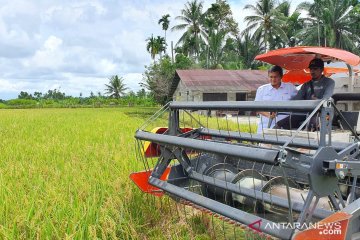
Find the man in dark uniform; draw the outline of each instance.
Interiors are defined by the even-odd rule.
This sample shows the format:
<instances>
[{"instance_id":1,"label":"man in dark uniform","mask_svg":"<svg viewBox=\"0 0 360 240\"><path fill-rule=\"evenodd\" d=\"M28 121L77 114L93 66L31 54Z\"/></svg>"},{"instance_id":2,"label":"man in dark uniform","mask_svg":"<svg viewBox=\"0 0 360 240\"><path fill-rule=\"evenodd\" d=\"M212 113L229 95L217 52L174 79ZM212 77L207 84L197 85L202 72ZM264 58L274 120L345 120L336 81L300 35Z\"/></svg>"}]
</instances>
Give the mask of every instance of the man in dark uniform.
<instances>
[{"instance_id":1,"label":"man in dark uniform","mask_svg":"<svg viewBox=\"0 0 360 240\"><path fill-rule=\"evenodd\" d=\"M314 100L319 99L330 98L333 94L335 83L333 79L325 77L322 73L324 69L324 62L320 59L315 58L310 62L309 66L310 72L312 79L308 82L302 85L301 89L298 92L291 100Z\"/></svg>"},{"instance_id":2,"label":"man in dark uniform","mask_svg":"<svg viewBox=\"0 0 360 240\"><path fill-rule=\"evenodd\" d=\"M310 73L312 78L310 81L303 84L298 92L295 96L290 99L293 100L310 100L323 99L330 98L333 94L335 83L333 79L325 77L323 74L324 67L324 63L321 59L315 58L309 64ZM275 128L280 128L285 129L296 128L301 125L299 124L306 119L306 116L302 115L293 115L277 122ZM310 121L309 128L313 129L317 127L316 119L315 118Z\"/></svg>"}]
</instances>

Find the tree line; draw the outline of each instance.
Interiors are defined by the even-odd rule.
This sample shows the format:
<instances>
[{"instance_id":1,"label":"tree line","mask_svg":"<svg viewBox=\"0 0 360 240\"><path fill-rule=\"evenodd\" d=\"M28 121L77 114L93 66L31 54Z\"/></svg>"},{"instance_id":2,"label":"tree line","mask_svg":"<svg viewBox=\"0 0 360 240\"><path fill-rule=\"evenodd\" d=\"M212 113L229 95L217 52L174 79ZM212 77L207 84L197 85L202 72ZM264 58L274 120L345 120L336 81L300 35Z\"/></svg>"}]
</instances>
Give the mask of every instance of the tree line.
<instances>
[{"instance_id":1,"label":"tree line","mask_svg":"<svg viewBox=\"0 0 360 240\"><path fill-rule=\"evenodd\" d=\"M150 54L153 61L146 69L143 75L143 85L161 102L166 102L170 96L166 96L156 85L169 88L176 68L233 69L262 69L261 63L253 60L255 56L273 49L305 45L333 47L347 50L356 54L360 54L360 3L356 0L316 0L312 3L306 2L301 3L292 10L291 1L259 0L243 8L252 13L245 17L243 23L236 22L233 16L230 5L224 0L216 0L208 9L204 9L203 2L198 0L187 1L179 16L175 16L175 23L171 27L170 14L165 14L158 22L164 31L164 36L150 37L146 39L147 43L146 48ZM169 57L166 53L168 48L166 40L166 31L177 31L182 33ZM239 30L239 23L244 30Z\"/></svg>"},{"instance_id":2,"label":"tree line","mask_svg":"<svg viewBox=\"0 0 360 240\"><path fill-rule=\"evenodd\" d=\"M25 91L21 91L16 99L7 100L7 101L0 99L0 108L21 108L28 107L26 108L43 107L99 107L114 106L118 105L123 106L156 106L156 103L152 95L143 88L136 92L132 91L126 92L127 88L122 77L116 75L109 77L109 83L105 85L105 90L104 94L99 91L96 95L92 91L88 97L84 97L81 92L78 97L67 95L59 89L51 89L44 93L37 91L33 93L29 93Z\"/></svg>"}]
</instances>

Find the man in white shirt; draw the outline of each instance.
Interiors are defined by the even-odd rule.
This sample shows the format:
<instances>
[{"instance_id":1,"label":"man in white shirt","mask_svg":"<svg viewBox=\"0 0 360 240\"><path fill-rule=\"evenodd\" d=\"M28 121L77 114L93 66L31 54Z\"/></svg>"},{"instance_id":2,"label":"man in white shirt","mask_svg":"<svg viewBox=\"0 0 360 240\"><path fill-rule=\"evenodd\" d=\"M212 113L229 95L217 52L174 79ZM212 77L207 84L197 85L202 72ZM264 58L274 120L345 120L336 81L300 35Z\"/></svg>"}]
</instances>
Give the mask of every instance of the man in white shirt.
<instances>
[{"instance_id":1,"label":"man in white shirt","mask_svg":"<svg viewBox=\"0 0 360 240\"><path fill-rule=\"evenodd\" d=\"M283 71L281 67L277 66L272 66L268 72L270 83L261 86L257 89L255 101L282 101L289 100L296 95L297 91L294 85L290 83L283 83L282 81ZM258 125L258 133L262 133L264 128L269 128L267 127L273 128L276 122L287 117L287 115L276 115L275 113L265 112L258 112L260 119ZM269 121L272 121L269 127Z\"/></svg>"}]
</instances>

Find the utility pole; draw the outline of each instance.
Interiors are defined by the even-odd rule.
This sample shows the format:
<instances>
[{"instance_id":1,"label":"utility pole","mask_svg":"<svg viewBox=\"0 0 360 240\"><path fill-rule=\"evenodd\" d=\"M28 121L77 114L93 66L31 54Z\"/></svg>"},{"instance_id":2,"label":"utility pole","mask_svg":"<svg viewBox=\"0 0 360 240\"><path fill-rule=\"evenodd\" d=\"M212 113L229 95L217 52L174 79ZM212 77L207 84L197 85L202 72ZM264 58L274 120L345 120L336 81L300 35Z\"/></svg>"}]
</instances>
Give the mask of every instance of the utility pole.
<instances>
[{"instance_id":1,"label":"utility pole","mask_svg":"<svg viewBox=\"0 0 360 240\"><path fill-rule=\"evenodd\" d=\"M171 41L171 53L172 59L172 63L174 63L174 57L173 50L174 52L173 47L173 41Z\"/></svg>"},{"instance_id":2,"label":"utility pole","mask_svg":"<svg viewBox=\"0 0 360 240\"><path fill-rule=\"evenodd\" d=\"M207 59L206 64L208 70L209 68L209 45L207 45Z\"/></svg>"}]
</instances>

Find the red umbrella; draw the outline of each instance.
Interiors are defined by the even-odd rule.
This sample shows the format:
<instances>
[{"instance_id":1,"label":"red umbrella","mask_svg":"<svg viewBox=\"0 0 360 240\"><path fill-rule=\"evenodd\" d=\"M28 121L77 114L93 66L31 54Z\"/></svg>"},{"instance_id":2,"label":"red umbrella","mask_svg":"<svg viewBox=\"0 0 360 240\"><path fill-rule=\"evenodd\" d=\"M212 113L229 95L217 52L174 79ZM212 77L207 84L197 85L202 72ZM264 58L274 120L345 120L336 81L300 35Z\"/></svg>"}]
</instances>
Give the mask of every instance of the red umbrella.
<instances>
[{"instance_id":1,"label":"red umbrella","mask_svg":"<svg viewBox=\"0 0 360 240\"><path fill-rule=\"evenodd\" d=\"M308 67L307 69L297 70L288 70L284 75L282 80L285 82L290 82L294 84L299 84L299 85L311 80L311 76ZM329 77L334 74L341 73L348 73L348 69L346 68L326 67L324 69L324 75L328 77ZM354 72L359 72L359 70L355 69Z\"/></svg>"},{"instance_id":2,"label":"red umbrella","mask_svg":"<svg viewBox=\"0 0 360 240\"><path fill-rule=\"evenodd\" d=\"M332 62L344 62L350 65L356 66L360 64L360 57L347 51L338 49L325 47L320 47L303 46L297 47L286 48L275 50L256 56L255 59L261 61L280 66L288 70L302 70L307 68L311 60L315 58L321 58L325 62L331 61Z\"/></svg>"}]
</instances>

